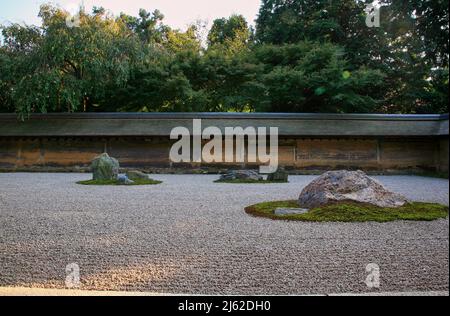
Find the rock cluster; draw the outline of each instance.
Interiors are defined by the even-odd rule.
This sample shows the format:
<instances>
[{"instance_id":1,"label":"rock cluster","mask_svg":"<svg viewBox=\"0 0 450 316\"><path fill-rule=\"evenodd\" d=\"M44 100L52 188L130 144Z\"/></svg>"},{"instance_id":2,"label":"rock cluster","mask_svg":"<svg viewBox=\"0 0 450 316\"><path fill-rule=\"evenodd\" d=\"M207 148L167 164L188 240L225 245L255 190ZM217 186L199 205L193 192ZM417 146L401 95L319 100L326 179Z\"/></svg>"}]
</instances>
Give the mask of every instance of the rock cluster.
<instances>
[{"instance_id":1,"label":"rock cluster","mask_svg":"<svg viewBox=\"0 0 450 316\"><path fill-rule=\"evenodd\" d=\"M262 181L263 177L256 171L252 170L232 170L225 173L227 174L222 175L219 181L224 181L243 180Z\"/></svg>"}]
</instances>

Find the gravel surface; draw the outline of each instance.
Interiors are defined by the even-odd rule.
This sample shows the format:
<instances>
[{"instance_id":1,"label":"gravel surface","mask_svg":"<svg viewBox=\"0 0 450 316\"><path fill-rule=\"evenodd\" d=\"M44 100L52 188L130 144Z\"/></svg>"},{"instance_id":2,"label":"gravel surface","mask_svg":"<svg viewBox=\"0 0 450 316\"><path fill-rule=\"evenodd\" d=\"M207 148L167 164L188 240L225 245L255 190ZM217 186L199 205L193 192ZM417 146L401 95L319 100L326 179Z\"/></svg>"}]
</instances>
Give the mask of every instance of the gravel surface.
<instances>
[{"instance_id":1,"label":"gravel surface","mask_svg":"<svg viewBox=\"0 0 450 316\"><path fill-rule=\"evenodd\" d=\"M217 176L201 175L156 175L152 178L165 182L157 186L80 186L74 182L90 178L88 174L17 174L0 174L0 286L55 288L65 288L66 266L72 262L80 265L82 289L95 290L140 291L183 294L309 294L420 291L449 291L449 241L448 219L429 222L351 223L311 223L276 221L248 216L242 208L262 201L296 199L302 189L314 176L292 176L289 184L213 184ZM377 177L389 188L414 200L449 204L449 180L404 176ZM365 269L371 262L380 266L380 289L369 289L364 282L368 274Z\"/></svg>"}]
</instances>

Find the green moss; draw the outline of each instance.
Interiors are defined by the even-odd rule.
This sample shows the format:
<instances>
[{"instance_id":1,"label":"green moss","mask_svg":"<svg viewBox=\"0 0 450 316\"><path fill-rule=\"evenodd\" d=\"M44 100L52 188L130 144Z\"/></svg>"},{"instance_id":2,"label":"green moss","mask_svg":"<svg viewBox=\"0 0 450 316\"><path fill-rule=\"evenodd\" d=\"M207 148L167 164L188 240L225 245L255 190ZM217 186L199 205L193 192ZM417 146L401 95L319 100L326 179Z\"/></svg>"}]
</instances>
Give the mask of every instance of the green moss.
<instances>
[{"instance_id":1,"label":"green moss","mask_svg":"<svg viewBox=\"0 0 450 316\"><path fill-rule=\"evenodd\" d=\"M288 200L290 201L283 201L267 202L249 206L244 210L250 215L279 220L285 220L315 222L387 222L399 220L424 221L430 221L448 217L449 208L440 204L426 203L410 203L398 208L384 208L371 205L355 203L345 203L328 205L323 207L313 209L304 214L287 215L283 216L275 215L274 212L277 208L299 208L297 201Z\"/></svg>"},{"instance_id":2,"label":"green moss","mask_svg":"<svg viewBox=\"0 0 450 316\"><path fill-rule=\"evenodd\" d=\"M124 185L115 180L87 180L85 181L80 181L76 184L87 185L105 186L112 185ZM163 182L151 179L145 180L147 179L138 179L133 181L135 182L129 186L144 185L155 185L160 184Z\"/></svg>"},{"instance_id":3,"label":"green moss","mask_svg":"<svg viewBox=\"0 0 450 316\"><path fill-rule=\"evenodd\" d=\"M259 180L255 180L241 179L238 179L234 180L217 180L213 182L217 183L221 183L236 184L263 184L288 183L290 182L281 181L277 181Z\"/></svg>"}]
</instances>

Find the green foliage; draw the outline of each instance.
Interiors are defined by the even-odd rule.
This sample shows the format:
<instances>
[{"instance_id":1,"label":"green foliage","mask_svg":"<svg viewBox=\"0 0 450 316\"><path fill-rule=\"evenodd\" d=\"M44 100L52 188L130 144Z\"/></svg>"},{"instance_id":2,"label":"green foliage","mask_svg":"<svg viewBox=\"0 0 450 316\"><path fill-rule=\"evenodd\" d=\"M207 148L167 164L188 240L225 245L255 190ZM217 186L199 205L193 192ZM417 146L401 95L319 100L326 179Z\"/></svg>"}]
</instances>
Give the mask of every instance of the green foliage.
<instances>
[{"instance_id":1,"label":"green foliage","mask_svg":"<svg viewBox=\"0 0 450 316\"><path fill-rule=\"evenodd\" d=\"M164 16L159 10L156 10L152 13L148 12L144 9L139 9L139 16L137 17L130 16L122 13L120 16L120 20L126 25L133 34L137 35L140 40L145 44L154 43L161 43L168 28L162 23Z\"/></svg>"},{"instance_id":2,"label":"green foliage","mask_svg":"<svg viewBox=\"0 0 450 316\"><path fill-rule=\"evenodd\" d=\"M447 218L449 210L446 206L430 203L411 203L398 208L383 208L371 205L352 203L342 203L329 205L313 209L304 214L286 215L275 215L274 212L277 208L299 208L298 201L279 201L262 203L250 206L246 208L246 212L250 215L269 218L273 219L312 222L387 222L399 220L420 221L430 221L442 218Z\"/></svg>"},{"instance_id":3,"label":"green foliage","mask_svg":"<svg viewBox=\"0 0 450 316\"><path fill-rule=\"evenodd\" d=\"M122 21L108 16L101 12L91 15L80 12L80 27L69 28L66 24L67 13L48 5L43 5L39 14L42 19L43 27L39 29L32 27L14 25L2 29L5 40L5 53L9 58L12 75L8 82L12 87L12 97L16 111L23 117L32 112L74 111L89 110L104 98L109 87L122 85L127 81L131 67L139 58L139 43L128 36L130 32Z\"/></svg>"},{"instance_id":4,"label":"green foliage","mask_svg":"<svg viewBox=\"0 0 450 316\"><path fill-rule=\"evenodd\" d=\"M215 20L205 42L199 35L203 29L196 24L183 31L172 29L163 23L164 16L157 10L151 12L141 9L136 17L124 14L117 17L109 15L104 8L94 8L92 13L80 12L80 27L70 27L66 25L67 12L50 5L42 5L39 15L43 21L41 27L14 24L1 27L3 38L0 48L0 112L16 112L23 118L31 113L42 112L103 112L107 111L178 112L202 111L233 112L266 111L270 112L399 113L448 113L448 2L442 0L430 1L411 0L405 1L383 1L381 28L368 28L365 23L365 4L373 1L262 0L255 32L242 15L237 15Z\"/></svg>"},{"instance_id":5,"label":"green foliage","mask_svg":"<svg viewBox=\"0 0 450 316\"><path fill-rule=\"evenodd\" d=\"M448 1L424 1L410 0L408 1L383 1L382 14L382 22L380 30L379 41L386 49L380 53L381 59L379 64L373 66L383 70L387 74L385 100L382 110L386 112L419 113L443 113L448 112L448 102L442 102L443 98L448 99L448 70L449 6Z\"/></svg>"},{"instance_id":6,"label":"green foliage","mask_svg":"<svg viewBox=\"0 0 450 316\"><path fill-rule=\"evenodd\" d=\"M251 36L251 32L245 19L242 15L231 15L228 19L224 18L215 20L211 29L208 35L208 45L210 49L216 49L229 54L237 53L247 48Z\"/></svg>"},{"instance_id":7,"label":"green foliage","mask_svg":"<svg viewBox=\"0 0 450 316\"><path fill-rule=\"evenodd\" d=\"M0 112L15 112L14 104L12 99L13 87L11 83L12 81L12 64L10 56L6 52L3 47L0 47L0 107Z\"/></svg>"},{"instance_id":8,"label":"green foliage","mask_svg":"<svg viewBox=\"0 0 450 316\"><path fill-rule=\"evenodd\" d=\"M349 71L349 66L343 57L343 50L335 45L328 43L319 44L318 42L299 42L298 44L282 45L264 45L256 48L253 56L264 69L260 77L265 89L264 100L255 105L257 110L266 110L276 112L368 112L374 111L377 101L371 97L372 92L381 86L384 76L380 71L372 70L362 67L353 71ZM264 107L258 109L258 104Z\"/></svg>"},{"instance_id":9,"label":"green foliage","mask_svg":"<svg viewBox=\"0 0 450 316\"><path fill-rule=\"evenodd\" d=\"M449 7L448 1L425 1L419 0L397 1L389 0L381 1L381 28L368 28L365 23L366 15L364 11L366 4L373 1L356 1L352 0L330 1L297 0L293 1L275 0L263 0L257 22L256 40L260 43L280 45L287 43L297 43L308 40L333 43L343 47L350 71L364 67L385 73L384 85L369 92L371 97L381 101L373 111L389 113L441 113L448 112L448 103L442 102L444 98L448 98L448 69Z\"/></svg>"}]
</instances>

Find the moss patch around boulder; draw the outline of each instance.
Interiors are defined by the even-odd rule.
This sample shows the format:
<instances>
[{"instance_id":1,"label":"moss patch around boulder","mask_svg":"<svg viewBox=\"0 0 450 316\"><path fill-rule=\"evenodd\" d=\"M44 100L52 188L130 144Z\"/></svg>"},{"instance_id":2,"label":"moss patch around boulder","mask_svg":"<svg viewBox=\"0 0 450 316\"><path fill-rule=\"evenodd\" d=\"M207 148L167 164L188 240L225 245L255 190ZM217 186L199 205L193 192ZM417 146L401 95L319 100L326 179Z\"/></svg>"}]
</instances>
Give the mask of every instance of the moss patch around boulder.
<instances>
[{"instance_id":1,"label":"moss patch around boulder","mask_svg":"<svg viewBox=\"0 0 450 316\"><path fill-rule=\"evenodd\" d=\"M367 204L353 203L338 203L312 209L304 214L276 215L275 210L279 208L299 208L298 201L294 200L278 201L261 203L247 207L245 210L250 215L278 220L284 220L314 222L387 222L399 220L424 221L430 221L448 217L449 208L443 205L430 203L422 203L420 202L410 203L398 208L384 208Z\"/></svg>"},{"instance_id":2,"label":"moss patch around boulder","mask_svg":"<svg viewBox=\"0 0 450 316\"><path fill-rule=\"evenodd\" d=\"M135 179L133 184L128 184L126 185L121 183L117 180L92 180L80 181L76 184L87 185L105 186L118 185L130 186L145 185L155 185L160 184L163 182L151 179Z\"/></svg>"}]
</instances>

